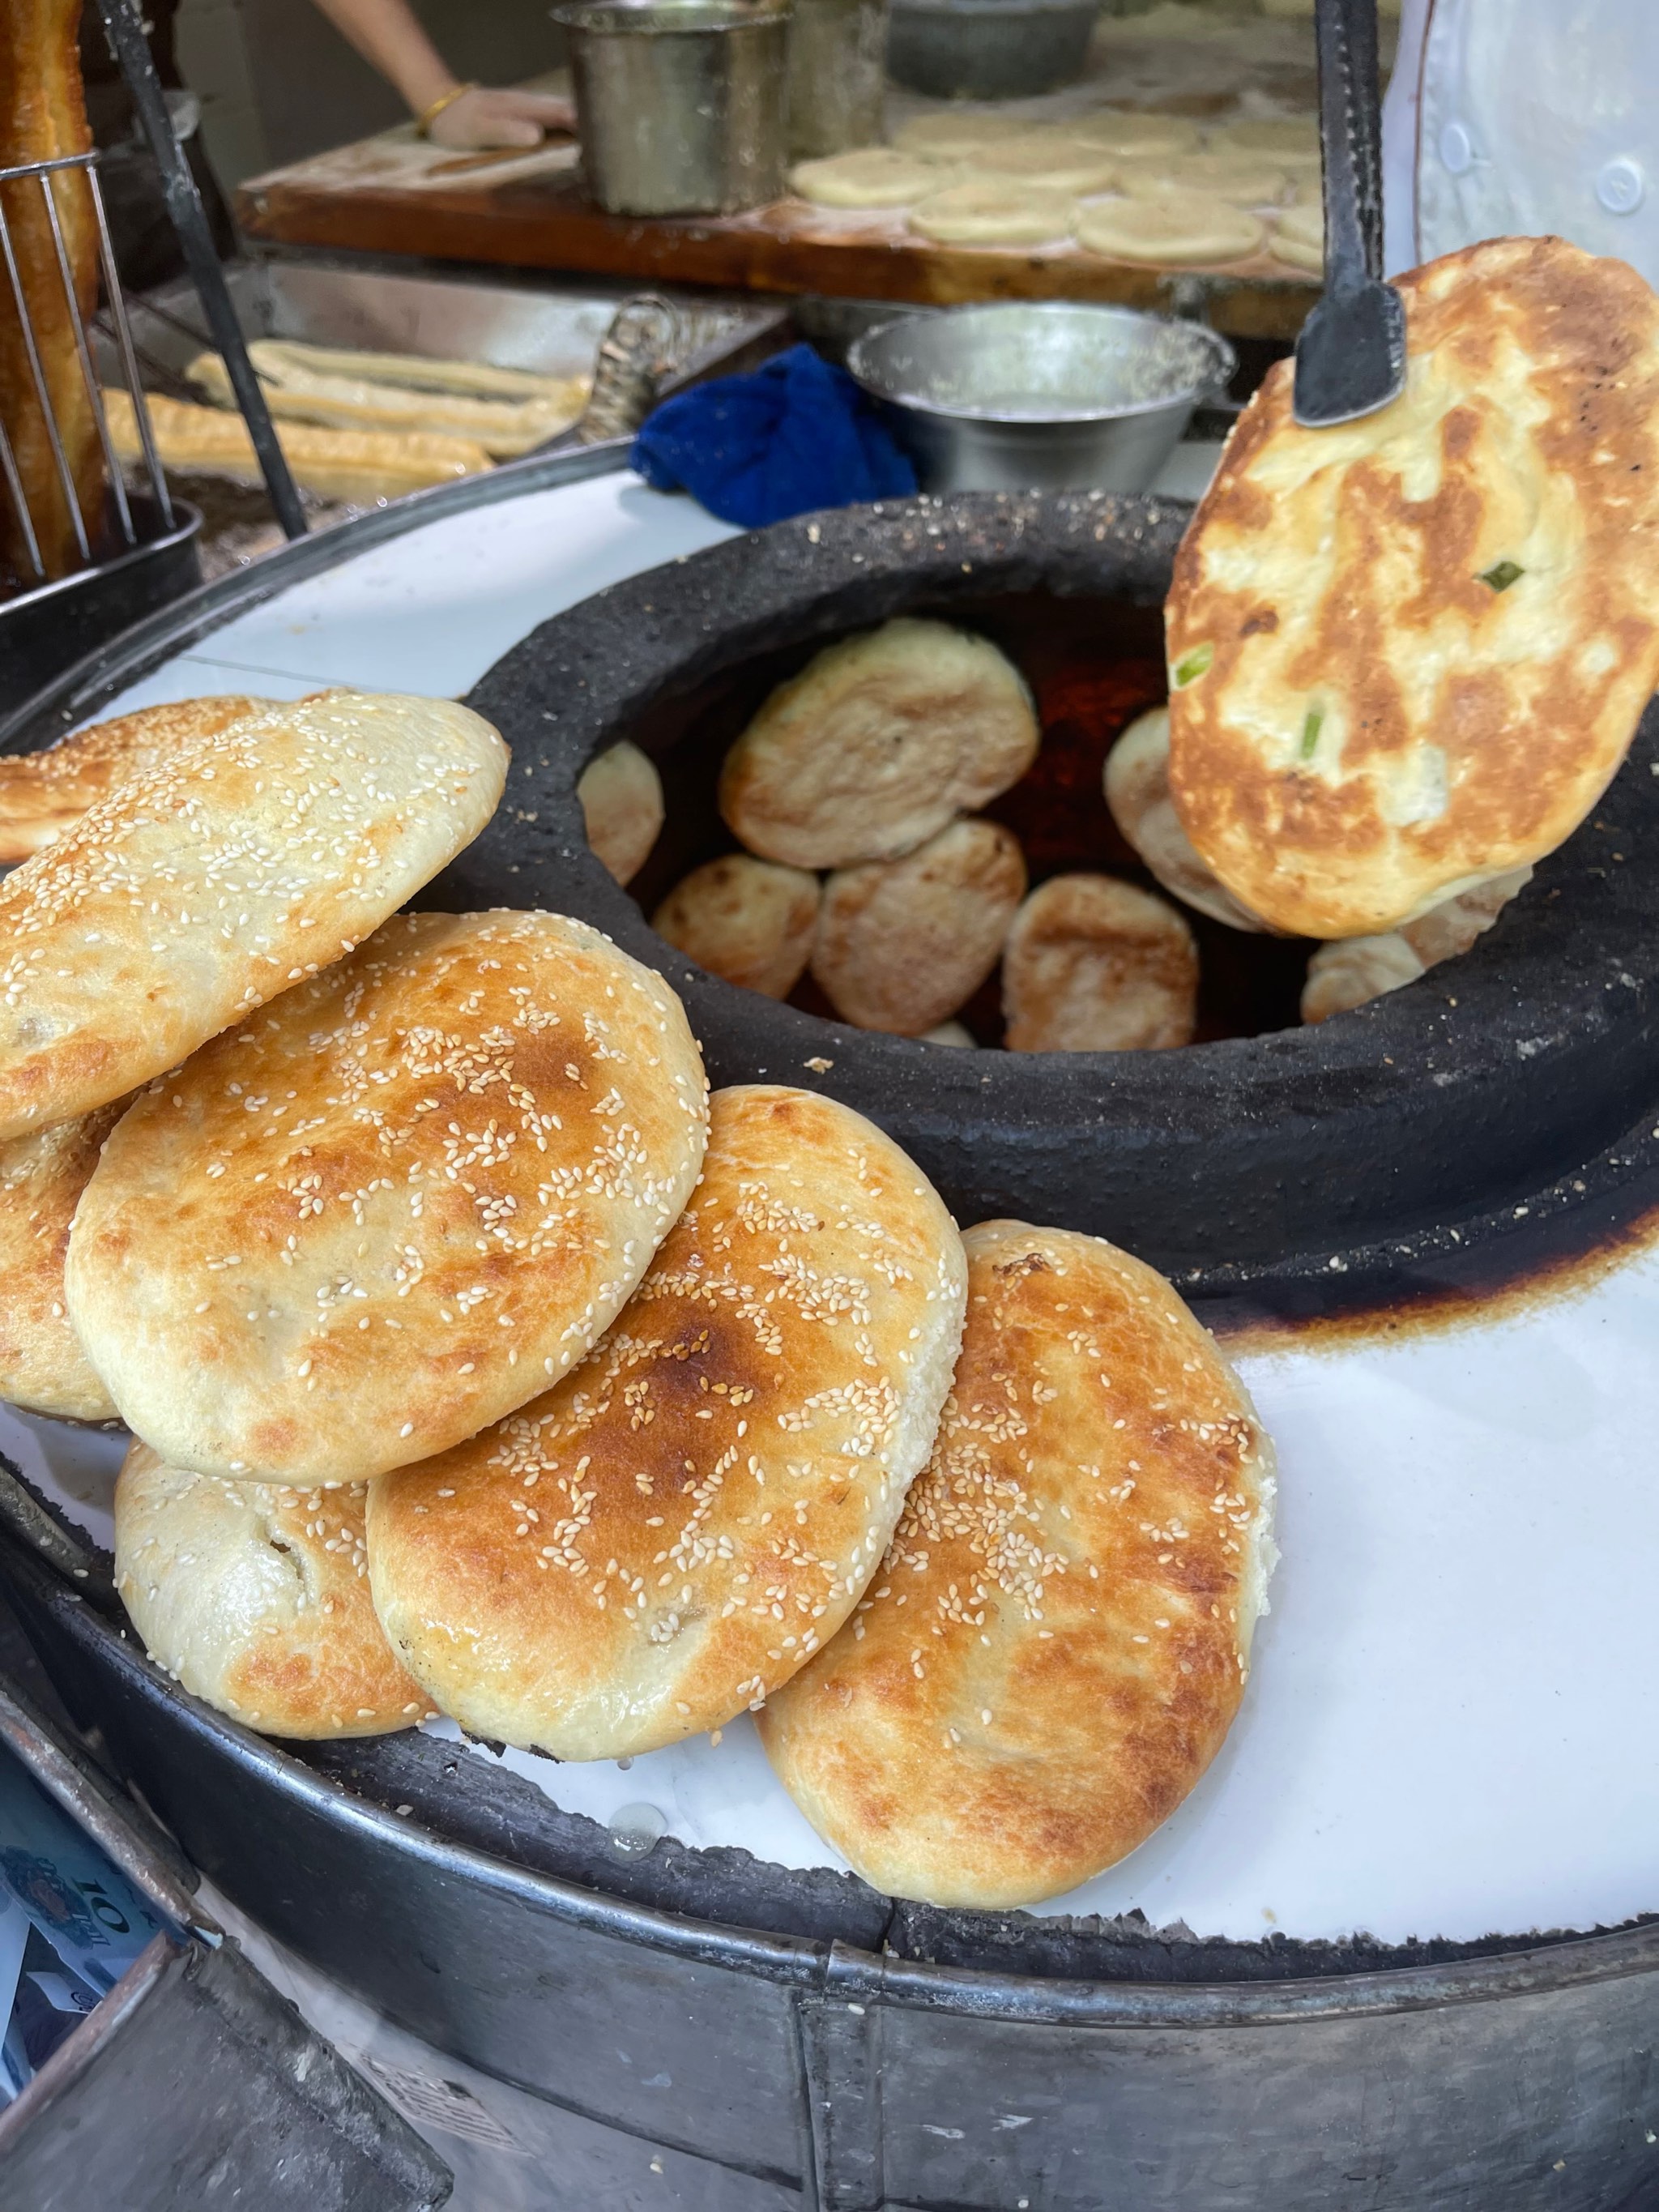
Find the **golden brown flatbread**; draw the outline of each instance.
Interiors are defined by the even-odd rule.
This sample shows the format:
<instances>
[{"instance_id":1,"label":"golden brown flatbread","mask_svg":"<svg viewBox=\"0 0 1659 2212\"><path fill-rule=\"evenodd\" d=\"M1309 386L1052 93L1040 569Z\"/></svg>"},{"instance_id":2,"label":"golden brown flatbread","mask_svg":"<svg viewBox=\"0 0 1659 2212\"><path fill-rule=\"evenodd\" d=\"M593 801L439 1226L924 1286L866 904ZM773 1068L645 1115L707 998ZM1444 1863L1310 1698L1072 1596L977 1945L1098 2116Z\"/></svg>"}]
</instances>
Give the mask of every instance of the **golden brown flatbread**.
<instances>
[{"instance_id":1,"label":"golden brown flatbread","mask_svg":"<svg viewBox=\"0 0 1659 2212\"><path fill-rule=\"evenodd\" d=\"M434 1714L430 1701L396 1662L374 1613L368 1579L364 1531L367 1486L362 1483L313 1491L223 1480L168 1467L147 1445L133 1443L118 1480L114 1504L117 1587L147 1650L184 1688L245 1726L282 1737L312 1740L363 1736L406 1729Z\"/></svg>"},{"instance_id":2,"label":"golden brown flatbread","mask_svg":"<svg viewBox=\"0 0 1659 2212\"><path fill-rule=\"evenodd\" d=\"M109 1421L117 1418L116 1406L87 1357L68 1317L64 1268L75 1209L98 1161L103 1141L127 1108L123 1099L77 1119L0 1145L0 1397L33 1413L82 1421Z\"/></svg>"},{"instance_id":3,"label":"golden brown flatbread","mask_svg":"<svg viewBox=\"0 0 1659 2212\"><path fill-rule=\"evenodd\" d=\"M179 749L204 736L216 734L240 718L276 703L245 695L197 698L148 708L92 726L37 752L0 757L0 864L21 863L51 842L122 781L168 763Z\"/></svg>"},{"instance_id":4,"label":"golden brown flatbread","mask_svg":"<svg viewBox=\"0 0 1659 2212\"><path fill-rule=\"evenodd\" d=\"M927 1456L960 1342L966 1273L960 1240L941 1201L912 1162L872 1126L836 1101L763 1085L716 1092L702 1181L636 1293L594 1354L556 1389L471 1443L373 1486L368 1539L375 1604L394 1647L444 1710L472 1731L572 1759L625 1757L720 1725L785 1681L846 1619L885 1549L909 1484Z\"/></svg>"},{"instance_id":5,"label":"golden brown flatbread","mask_svg":"<svg viewBox=\"0 0 1659 2212\"><path fill-rule=\"evenodd\" d=\"M630 1295L692 1188L706 1140L705 1077L682 1008L665 982L584 923L545 913L398 915L352 955L208 1046L137 1100L107 1141L74 1219L65 1277L72 1324L129 1426L178 1468L301 1486L362 1479L454 1444L526 1401L582 1358Z\"/></svg>"},{"instance_id":6,"label":"golden brown flatbread","mask_svg":"<svg viewBox=\"0 0 1659 2212\"><path fill-rule=\"evenodd\" d=\"M0 885L0 1141L79 1115L137 1089L258 1006L336 961L399 907L479 833L501 798L507 752L495 730L461 705L432 699L340 692L243 716L181 747L144 775L127 778Z\"/></svg>"},{"instance_id":7,"label":"golden brown flatbread","mask_svg":"<svg viewBox=\"0 0 1659 2212\"><path fill-rule=\"evenodd\" d=\"M1618 769L1659 676L1659 301L1631 268L1551 238L1494 240L1401 277L1410 348L1406 392L1386 409L1339 428L1307 431L1293 422L1291 364L1276 365L1244 413L1180 550L1165 616L1171 680L1171 786L1177 810L1197 851L1241 902L1279 930L1327 939L1383 933L1481 881L1541 859L1577 827Z\"/></svg>"},{"instance_id":8,"label":"golden brown flatbread","mask_svg":"<svg viewBox=\"0 0 1659 2212\"><path fill-rule=\"evenodd\" d=\"M1213 1757L1237 1710L1272 1559L1273 1449L1239 1381L1164 1279L1107 1243L1074 1233L997 1221L967 1232L969 1303L961 1356L938 1437L874 1583L848 1627L768 1703L757 1722L771 1763L811 1824L878 1889L947 1906L1013 1908L1065 1892L1126 1856L1178 1807Z\"/></svg>"}]
</instances>

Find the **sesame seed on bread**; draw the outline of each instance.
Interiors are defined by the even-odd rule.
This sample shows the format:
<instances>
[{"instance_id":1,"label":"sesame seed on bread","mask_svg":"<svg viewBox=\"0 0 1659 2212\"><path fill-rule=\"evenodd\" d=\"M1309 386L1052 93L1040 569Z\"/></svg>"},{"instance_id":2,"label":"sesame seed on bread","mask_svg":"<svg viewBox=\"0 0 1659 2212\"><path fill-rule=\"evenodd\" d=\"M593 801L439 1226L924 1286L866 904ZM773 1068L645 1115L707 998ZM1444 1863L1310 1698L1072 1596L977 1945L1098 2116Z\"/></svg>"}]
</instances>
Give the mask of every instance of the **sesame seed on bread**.
<instances>
[{"instance_id":1,"label":"sesame seed on bread","mask_svg":"<svg viewBox=\"0 0 1659 2212\"><path fill-rule=\"evenodd\" d=\"M848 1108L810 1092L760 1085L716 1092L702 1179L638 1291L587 1361L544 1397L459 1449L373 1485L368 1536L374 1600L394 1649L440 1706L473 1732L574 1759L626 1757L722 1724L784 1682L845 1620L882 1556L910 1482L926 1458L960 1340L965 1269L958 1235L937 1194L900 1148Z\"/></svg>"},{"instance_id":2,"label":"sesame seed on bread","mask_svg":"<svg viewBox=\"0 0 1659 2212\"><path fill-rule=\"evenodd\" d=\"M64 1272L70 1226L78 1200L96 1164L104 1139L126 1109L123 1099L76 1120L0 1145L0 1398L39 1414L88 1421L113 1420L118 1410L82 1349L68 1317Z\"/></svg>"},{"instance_id":3,"label":"sesame seed on bread","mask_svg":"<svg viewBox=\"0 0 1659 2212\"><path fill-rule=\"evenodd\" d=\"M141 1096L109 1139L75 1216L65 1277L73 1326L127 1424L176 1468L301 1485L358 1480L454 1445L532 1397L583 1357L632 1291L691 1190L707 1139L706 1079L682 1008L667 985L586 924L544 913L397 916L348 958L285 994Z\"/></svg>"},{"instance_id":4,"label":"sesame seed on bread","mask_svg":"<svg viewBox=\"0 0 1659 2212\"><path fill-rule=\"evenodd\" d=\"M1100 1239L1004 1220L967 1231L969 1306L961 1356L930 1460L915 1485L879 1574L848 1626L767 1704L757 1722L772 1765L812 1826L879 1890L945 1906L1010 1908L1065 1893L1133 1850L1181 1803L1215 1755L1238 1708L1270 1564L1273 1453L1244 1390L1206 1333L1160 1275Z\"/></svg>"},{"instance_id":5,"label":"sesame seed on bread","mask_svg":"<svg viewBox=\"0 0 1659 2212\"><path fill-rule=\"evenodd\" d=\"M215 696L156 705L94 725L38 751L0 757L0 865L21 862L48 844L121 782L167 763L176 751L203 736L216 734L243 716L258 712L274 702L246 696Z\"/></svg>"},{"instance_id":6,"label":"sesame seed on bread","mask_svg":"<svg viewBox=\"0 0 1659 2212\"><path fill-rule=\"evenodd\" d=\"M166 763L118 785L0 886L0 1141L80 1115L139 1087L262 1003L342 957L478 834L501 798L507 754L496 732L465 708L443 701L340 692L246 715L177 750Z\"/></svg>"}]
</instances>

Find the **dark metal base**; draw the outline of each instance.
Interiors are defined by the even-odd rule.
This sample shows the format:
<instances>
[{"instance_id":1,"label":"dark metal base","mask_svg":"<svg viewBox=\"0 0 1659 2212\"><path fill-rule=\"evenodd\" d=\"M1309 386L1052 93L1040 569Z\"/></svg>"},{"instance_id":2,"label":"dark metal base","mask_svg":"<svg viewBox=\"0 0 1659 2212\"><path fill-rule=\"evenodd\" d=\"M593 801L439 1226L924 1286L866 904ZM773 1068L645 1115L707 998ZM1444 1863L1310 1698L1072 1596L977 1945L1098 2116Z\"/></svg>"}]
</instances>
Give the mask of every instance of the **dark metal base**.
<instances>
[{"instance_id":1,"label":"dark metal base","mask_svg":"<svg viewBox=\"0 0 1659 2212\"><path fill-rule=\"evenodd\" d=\"M180 2212L181 2207L235 2205L246 2212L433 2212L451 2196L450 2172L368 2084L303 2024L191 1897L196 1878L158 1832L0 1675L0 1765L30 1778L112 1862L151 1911L158 1930L123 1977L0 2113L0 2201L9 2212L78 2212L87 2205L119 2206L121 2212Z\"/></svg>"},{"instance_id":2,"label":"dark metal base","mask_svg":"<svg viewBox=\"0 0 1659 2212\"><path fill-rule=\"evenodd\" d=\"M548 1850L523 1786L465 1761L483 1850L444 1819L443 1747L414 1737L339 1747L308 1765L198 1706L26 1549L0 1535L0 1571L67 1704L222 1890L281 1942L428 2043L571 2114L588 2174L631 2203L653 2149L675 2172L680 2203L725 2211L953 2212L1609 2212L1659 2194L1659 2154L1647 2139L1659 2101L1659 1922L1588 1937L1497 1941L1481 1954L1370 1971L1358 1954L1313 1964L1324 1946L1206 1946L1203 1978L1166 1979L1156 1957L1182 1948L1133 1937L1036 1923L1051 1957L1036 1975L1003 1962L1027 1955L1020 1916L871 1914L849 1882L846 1935L805 1875L816 1935L762 1934L627 1901L539 1869ZM1251 1962L1237 1979L1221 1953Z\"/></svg>"}]
</instances>

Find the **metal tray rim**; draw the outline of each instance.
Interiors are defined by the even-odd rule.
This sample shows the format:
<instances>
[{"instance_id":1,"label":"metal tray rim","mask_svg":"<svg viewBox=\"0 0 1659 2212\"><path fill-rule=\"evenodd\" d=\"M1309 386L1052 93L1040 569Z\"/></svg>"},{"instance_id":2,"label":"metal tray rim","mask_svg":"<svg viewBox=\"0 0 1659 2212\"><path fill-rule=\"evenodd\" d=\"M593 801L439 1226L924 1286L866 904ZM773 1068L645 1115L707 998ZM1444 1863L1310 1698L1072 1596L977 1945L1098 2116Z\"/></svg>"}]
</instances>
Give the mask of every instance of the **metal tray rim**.
<instances>
[{"instance_id":1,"label":"metal tray rim","mask_svg":"<svg viewBox=\"0 0 1659 2212\"><path fill-rule=\"evenodd\" d=\"M140 678L239 616L289 588L368 550L448 516L623 469L631 441L624 439L503 463L486 474L417 492L329 530L297 539L244 568L200 586L117 635L0 719L0 755L33 750L52 741Z\"/></svg>"},{"instance_id":2,"label":"metal tray rim","mask_svg":"<svg viewBox=\"0 0 1659 2212\"><path fill-rule=\"evenodd\" d=\"M483 1886L564 1923L685 1960L752 1974L844 2003L865 1999L972 2017L1121 2031L1231 2029L1390 2014L1543 1995L1553 1990L1659 1972L1659 1919L1462 1960L1279 1981L1164 1983L1073 1979L940 1966L862 1951L851 1945L742 1929L627 1901L456 1842L346 1792L273 1743L248 1732L182 1691L8 1529L0 1527L0 1568L22 1572L48 1604L78 1603L107 1664L129 1675L147 1701L173 1705L240 1769L329 1822L357 1828L457 1880Z\"/></svg>"}]
</instances>

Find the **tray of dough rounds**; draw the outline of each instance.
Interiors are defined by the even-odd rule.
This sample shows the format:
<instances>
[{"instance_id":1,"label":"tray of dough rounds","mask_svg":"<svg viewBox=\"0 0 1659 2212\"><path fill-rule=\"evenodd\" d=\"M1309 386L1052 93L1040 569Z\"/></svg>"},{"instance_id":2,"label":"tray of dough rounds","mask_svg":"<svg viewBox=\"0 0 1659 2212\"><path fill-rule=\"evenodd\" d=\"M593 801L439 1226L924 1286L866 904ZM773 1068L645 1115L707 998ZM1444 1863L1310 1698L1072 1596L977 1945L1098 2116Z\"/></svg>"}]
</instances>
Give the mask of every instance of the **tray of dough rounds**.
<instances>
[{"instance_id":1,"label":"tray of dough rounds","mask_svg":"<svg viewBox=\"0 0 1659 2212\"><path fill-rule=\"evenodd\" d=\"M994 298L1067 298L1205 313L1216 327L1236 336L1291 339L1316 295L1317 253L1304 239L1294 259L1274 250L1282 216L1304 222L1318 198L1317 167L1268 183L1248 226L1208 252L1193 238L1164 256L1141 244L1132 258L1109 246L1090 249L1068 216L1044 236L945 240L919 229L903 198L878 206L828 207L796 191L740 214L650 219L605 214L584 193L578 149L568 143L494 161L455 161L402 127L250 179L239 196L238 218L248 236L283 245L579 271L640 282L711 285L761 292L941 305ZM1187 153L1206 154L1240 125L1299 124L1315 149L1316 82L1311 23L1165 3L1146 15L1101 21L1082 81L1056 94L987 106L927 100L889 86L886 137L899 150L936 118L988 119L996 135L1097 133L1112 114L1151 115L1187 125ZM1059 193L1086 216L1127 197L1102 185L1085 194ZM1171 181L1209 192L1214 179L1183 175L1177 162Z\"/></svg>"}]
</instances>

